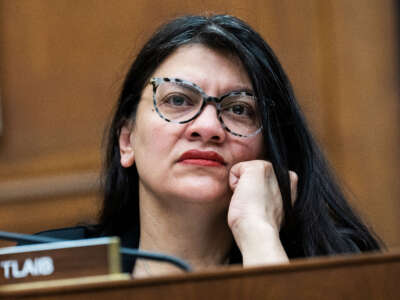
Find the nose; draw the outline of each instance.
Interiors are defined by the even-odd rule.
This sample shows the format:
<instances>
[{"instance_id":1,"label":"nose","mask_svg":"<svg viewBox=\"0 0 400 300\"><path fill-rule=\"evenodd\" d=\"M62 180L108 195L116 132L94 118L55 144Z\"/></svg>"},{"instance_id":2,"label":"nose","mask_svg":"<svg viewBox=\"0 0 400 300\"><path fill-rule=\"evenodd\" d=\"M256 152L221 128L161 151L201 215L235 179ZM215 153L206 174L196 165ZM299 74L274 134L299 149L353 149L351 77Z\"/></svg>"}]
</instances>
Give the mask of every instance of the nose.
<instances>
[{"instance_id":1,"label":"nose","mask_svg":"<svg viewBox=\"0 0 400 300\"><path fill-rule=\"evenodd\" d=\"M220 143L224 142L227 133L219 120L216 107L211 104L207 104L201 112L199 116L195 119L189 123L185 133L188 139L193 140L200 140L204 142Z\"/></svg>"}]
</instances>

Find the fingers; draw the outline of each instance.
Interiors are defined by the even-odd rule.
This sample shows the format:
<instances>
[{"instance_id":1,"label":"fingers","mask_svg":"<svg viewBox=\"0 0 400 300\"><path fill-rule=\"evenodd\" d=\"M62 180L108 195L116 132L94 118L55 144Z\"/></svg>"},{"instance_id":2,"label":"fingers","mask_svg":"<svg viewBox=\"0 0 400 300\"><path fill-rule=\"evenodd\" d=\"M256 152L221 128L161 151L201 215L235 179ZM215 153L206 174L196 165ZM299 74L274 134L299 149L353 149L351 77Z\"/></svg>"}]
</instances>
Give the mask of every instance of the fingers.
<instances>
[{"instance_id":1,"label":"fingers","mask_svg":"<svg viewBox=\"0 0 400 300\"><path fill-rule=\"evenodd\" d=\"M229 184L230 188L234 191L238 183L240 178L244 171L243 165L242 163L238 163L234 165L233 165L231 169L230 168L229 179Z\"/></svg>"},{"instance_id":2,"label":"fingers","mask_svg":"<svg viewBox=\"0 0 400 300\"><path fill-rule=\"evenodd\" d=\"M229 179L229 184L232 190L234 191L239 181L244 174L252 176L250 179L254 182L255 182L262 177L264 178L268 178L269 180L276 181L276 176L275 176L272 164L268 161L260 160L254 160L252 161L248 161L240 162L232 166L230 170Z\"/></svg>"},{"instance_id":3,"label":"fingers","mask_svg":"<svg viewBox=\"0 0 400 300\"><path fill-rule=\"evenodd\" d=\"M254 160L237 163L231 168L229 178L229 183L233 193L228 212L228 223L231 228L236 224L245 224L259 219L261 223L266 222L272 224L274 228L278 228L281 217L282 205L281 196L271 162L259 160Z\"/></svg>"},{"instance_id":4,"label":"fingers","mask_svg":"<svg viewBox=\"0 0 400 300\"><path fill-rule=\"evenodd\" d=\"M295 172L291 171L289 171L290 182L291 196L291 201L293 206L297 198L297 192L298 176Z\"/></svg>"},{"instance_id":5,"label":"fingers","mask_svg":"<svg viewBox=\"0 0 400 300\"><path fill-rule=\"evenodd\" d=\"M266 177L273 181L277 184L276 177L271 163L267 161L260 161L254 160L256 161L247 161L238 163L233 166L230 171L229 178L229 184L232 190L234 191L241 177L244 173L246 171L250 168L262 168L264 173ZM292 204L293 206L297 198L297 194L298 176L294 171L289 171L290 186L291 192L291 197Z\"/></svg>"}]
</instances>

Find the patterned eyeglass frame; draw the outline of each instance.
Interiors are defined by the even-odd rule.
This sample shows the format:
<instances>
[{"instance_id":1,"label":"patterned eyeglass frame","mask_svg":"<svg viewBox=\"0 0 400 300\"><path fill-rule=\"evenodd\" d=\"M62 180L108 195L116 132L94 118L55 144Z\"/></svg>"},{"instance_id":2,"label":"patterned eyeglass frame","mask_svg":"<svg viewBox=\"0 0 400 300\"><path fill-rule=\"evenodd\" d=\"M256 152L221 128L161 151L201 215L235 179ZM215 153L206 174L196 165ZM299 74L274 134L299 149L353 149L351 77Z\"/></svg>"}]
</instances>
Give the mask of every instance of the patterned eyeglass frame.
<instances>
[{"instance_id":1,"label":"patterned eyeglass frame","mask_svg":"<svg viewBox=\"0 0 400 300\"><path fill-rule=\"evenodd\" d=\"M153 105L158 115L163 119L168 122L180 124L188 123L196 118L200 115L204 108L208 103L215 103L218 118L223 128L231 134L235 136L242 137L250 137L254 136L258 134L262 131L262 125L254 132L248 135L244 135L236 133L232 131L225 125L221 116L221 111L220 102L225 98L229 96L240 96L240 95L253 97L255 99L257 98L251 93L245 91L235 92L231 92L224 95L220 97L216 97L208 96L200 87L193 83L188 81L177 78L170 78L164 77L162 78L151 78L150 82L153 86ZM187 120L183 121L177 121L171 120L162 115L157 106L156 95L157 88L164 82L171 82L180 84L184 84L193 88L202 96L203 102L198 112L194 116Z\"/></svg>"}]
</instances>

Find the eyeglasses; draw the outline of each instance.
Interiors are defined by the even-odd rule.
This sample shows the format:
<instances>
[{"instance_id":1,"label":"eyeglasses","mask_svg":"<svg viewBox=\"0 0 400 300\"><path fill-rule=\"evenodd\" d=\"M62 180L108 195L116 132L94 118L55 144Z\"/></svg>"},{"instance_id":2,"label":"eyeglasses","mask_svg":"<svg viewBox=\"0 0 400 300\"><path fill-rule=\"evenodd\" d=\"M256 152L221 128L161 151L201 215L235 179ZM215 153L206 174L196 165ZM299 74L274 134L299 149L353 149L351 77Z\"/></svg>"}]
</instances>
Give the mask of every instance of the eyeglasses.
<instances>
[{"instance_id":1,"label":"eyeglasses","mask_svg":"<svg viewBox=\"0 0 400 300\"><path fill-rule=\"evenodd\" d=\"M153 78L149 81L153 86L153 101L154 107L159 116L166 121L181 124L189 122L193 120L200 115L204 107L209 103L215 103L218 115L218 118L221 123L223 128L233 135L241 137L249 137L254 136L261 132L262 128L260 115L257 108L256 97L249 92L245 91L233 91L218 98L209 96L199 87L195 84L188 81L175 78Z\"/></svg>"}]
</instances>

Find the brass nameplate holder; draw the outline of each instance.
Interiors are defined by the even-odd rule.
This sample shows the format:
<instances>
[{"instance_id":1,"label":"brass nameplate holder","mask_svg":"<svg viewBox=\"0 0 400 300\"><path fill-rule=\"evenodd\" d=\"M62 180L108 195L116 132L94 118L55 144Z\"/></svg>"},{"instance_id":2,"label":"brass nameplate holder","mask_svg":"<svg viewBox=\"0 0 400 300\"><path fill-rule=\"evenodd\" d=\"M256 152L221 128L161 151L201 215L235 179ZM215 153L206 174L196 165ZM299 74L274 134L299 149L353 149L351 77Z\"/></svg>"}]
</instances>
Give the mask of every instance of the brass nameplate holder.
<instances>
[{"instance_id":1,"label":"brass nameplate holder","mask_svg":"<svg viewBox=\"0 0 400 300\"><path fill-rule=\"evenodd\" d=\"M0 285L6 284L50 280L95 276L113 274L117 274L121 272L121 268L119 246L119 239L115 237L109 238L100 238L49 243L10 247L0 249Z\"/></svg>"}]
</instances>

